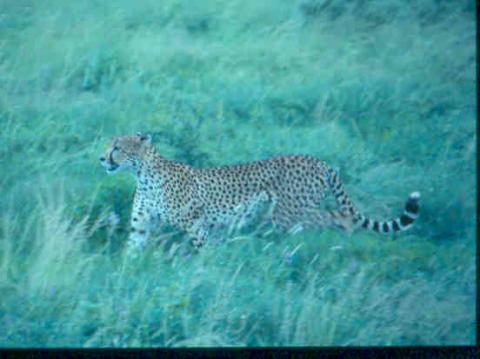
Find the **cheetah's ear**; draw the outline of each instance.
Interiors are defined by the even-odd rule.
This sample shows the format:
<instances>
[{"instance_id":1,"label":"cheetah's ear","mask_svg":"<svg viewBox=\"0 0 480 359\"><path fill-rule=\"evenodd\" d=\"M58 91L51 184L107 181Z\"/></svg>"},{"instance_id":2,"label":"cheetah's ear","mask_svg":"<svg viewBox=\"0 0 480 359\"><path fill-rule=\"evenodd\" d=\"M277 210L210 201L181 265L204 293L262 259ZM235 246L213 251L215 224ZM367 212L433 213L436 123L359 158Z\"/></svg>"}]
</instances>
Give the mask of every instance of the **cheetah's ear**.
<instances>
[{"instance_id":1,"label":"cheetah's ear","mask_svg":"<svg viewBox=\"0 0 480 359\"><path fill-rule=\"evenodd\" d=\"M141 141L145 143L151 143L151 135L147 134L137 133L137 136L139 136L140 140Z\"/></svg>"}]
</instances>

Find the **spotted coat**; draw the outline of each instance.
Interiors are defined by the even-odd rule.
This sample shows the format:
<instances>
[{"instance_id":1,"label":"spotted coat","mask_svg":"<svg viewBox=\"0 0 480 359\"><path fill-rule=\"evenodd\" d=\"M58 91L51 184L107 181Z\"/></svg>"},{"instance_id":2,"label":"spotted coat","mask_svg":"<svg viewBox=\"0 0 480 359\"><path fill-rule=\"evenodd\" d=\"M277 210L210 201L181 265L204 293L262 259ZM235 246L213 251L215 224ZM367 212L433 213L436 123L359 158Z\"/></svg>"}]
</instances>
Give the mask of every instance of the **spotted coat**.
<instances>
[{"instance_id":1,"label":"spotted coat","mask_svg":"<svg viewBox=\"0 0 480 359\"><path fill-rule=\"evenodd\" d=\"M383 221L372 220L358 211L350 199L337 173L324 162L312 156L302 155L279 156L263 160L237 165L203 169L194 168L186 164L169 160L159 155L147 135L115 137L106 153L100 159L109 174L123 170L131 171L136 177L137 183L131 218L131 230L129 242L132 247L143 246L154 227L166 222L189 233L196 248L202 246L215 229L242 218L252 218L262 205L270 208L269 215L275 230L285 232L297 225L303 227L323 227L334 226L350 231L359 227L381 233L391 233L401 231L410 227L419 213L419 192L414 192L408 197L404 213L395 219ZM321 209L320 204L329 193L334 195L338 208L334 210Z\"/></svg>"}]
</instances>

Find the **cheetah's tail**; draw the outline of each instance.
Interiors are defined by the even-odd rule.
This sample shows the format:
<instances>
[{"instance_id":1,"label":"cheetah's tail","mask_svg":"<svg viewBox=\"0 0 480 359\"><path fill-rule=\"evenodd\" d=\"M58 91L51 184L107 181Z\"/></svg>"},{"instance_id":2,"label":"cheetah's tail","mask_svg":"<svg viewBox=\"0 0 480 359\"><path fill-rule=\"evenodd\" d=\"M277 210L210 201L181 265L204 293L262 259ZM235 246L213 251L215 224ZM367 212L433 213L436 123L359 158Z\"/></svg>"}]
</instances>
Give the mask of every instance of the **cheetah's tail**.
<instances>
[{"instance_id":1,"label":"cheetah's tail","mask_svg":"<svg viewBox=\"0 0 480 359\"><path fill-rule=\"evenodd\" d=\"M382 221L372 220L359 212L352 203L343 187L338 175L335 171L331 170L329 181L330 186L340 210L330 214L335 218L341 217L343 218L350 217L353 223L354 227L363 227L364 229L371 230L384 234L393 233L406 230L412 226L419 214L419 206L420 192L412 192L407 199L403 214L393 219Z\"/></svg>"},{"instance_id":2,"label":"cheetah's tail","mask_svg":"<svg viewBox=\"0 0 480 359\"><path fill-rule=\"evenodd\" d=\"M412 192L409 196L406 202L404 213L396 218L384 221L379 221L368 218L361 214L353 219L354 222L366 229L371 230L384 234L395 232L403 231L411 227L419 213L419 204L420 192Z\"/></svg>"}]
</instances>

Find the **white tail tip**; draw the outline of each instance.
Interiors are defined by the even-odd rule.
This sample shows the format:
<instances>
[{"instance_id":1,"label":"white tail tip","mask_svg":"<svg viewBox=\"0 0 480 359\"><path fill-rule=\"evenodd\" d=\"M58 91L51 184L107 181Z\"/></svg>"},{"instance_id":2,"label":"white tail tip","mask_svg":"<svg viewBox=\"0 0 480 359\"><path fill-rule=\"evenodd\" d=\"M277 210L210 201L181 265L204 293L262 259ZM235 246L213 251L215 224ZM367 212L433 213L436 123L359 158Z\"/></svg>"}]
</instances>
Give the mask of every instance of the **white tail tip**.
<instances>
[{"instance_id":1,"label":"white tail tip","mask_svg":"<svg viewBox=\"0 0 480 359\"><path fill-rule=\"evenodd\" d=\"M420 192L416 191L417 192L412 192L409 197L413 199L417 200L419 199L421 195L420 196Z\"/></svg>"}]
</instances>

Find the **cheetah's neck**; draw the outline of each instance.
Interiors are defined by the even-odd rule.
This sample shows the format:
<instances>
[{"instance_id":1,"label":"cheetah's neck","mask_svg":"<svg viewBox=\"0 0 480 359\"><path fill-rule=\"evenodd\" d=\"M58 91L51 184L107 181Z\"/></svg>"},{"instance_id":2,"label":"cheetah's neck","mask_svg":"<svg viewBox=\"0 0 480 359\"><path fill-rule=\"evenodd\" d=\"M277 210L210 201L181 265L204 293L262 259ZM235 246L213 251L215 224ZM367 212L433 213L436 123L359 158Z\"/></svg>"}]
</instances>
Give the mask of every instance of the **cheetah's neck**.
<instances>
[{"instance_id":1,"label":"cheetah's neck","mask_svg":"<svg viewBox=\"0 0 480 359\"><path fill-rule=\"evenodd\" d=\"M136 173L137 185L139 187L152 190L154 186L160 186L161 187L173 179L180 177L190 176L192 172L192 168L185 164L167 159L159 155L153 146L145 152L145 153L140 163L139 168Z\"/></svg>"}]
</instances>

